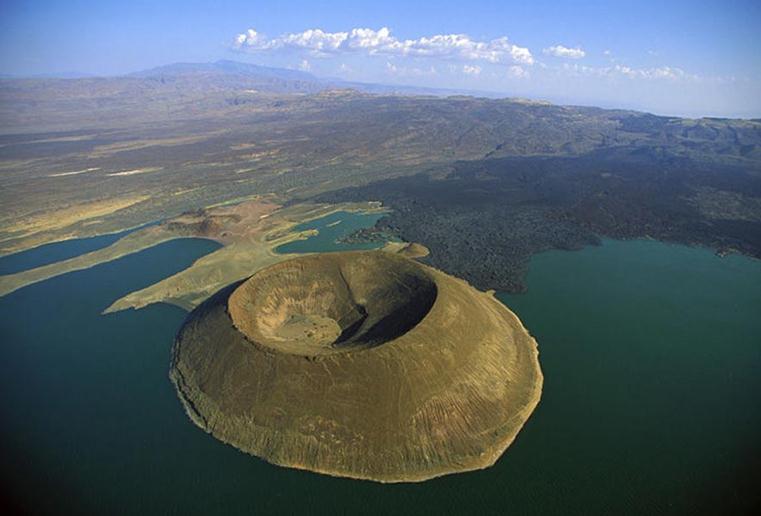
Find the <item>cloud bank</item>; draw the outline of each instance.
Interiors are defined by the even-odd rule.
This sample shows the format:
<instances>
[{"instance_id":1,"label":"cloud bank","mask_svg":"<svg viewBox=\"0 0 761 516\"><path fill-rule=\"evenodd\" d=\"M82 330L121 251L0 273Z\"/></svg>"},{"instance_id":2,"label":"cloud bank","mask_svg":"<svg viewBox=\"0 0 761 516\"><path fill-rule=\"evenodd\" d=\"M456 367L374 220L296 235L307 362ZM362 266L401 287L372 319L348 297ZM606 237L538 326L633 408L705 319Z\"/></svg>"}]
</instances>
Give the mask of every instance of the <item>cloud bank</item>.
<instances>
[{"instance_id":1,"label":"cloud bank","mask_svg":"<svg viewBox=\"0 0 761 516\"><path fill-rule=\"evenodd\" d=\"M292 50L307 51L316 56L327 56L348 53L362 53L368 55L374 55L408 57L419 57L481 61L496 64L502 63L532 65L535 61L529 49L511 43L506 36L486 41L477 41L464 34L441 34L413 39L399 39L392 35L390 29L384 27L377 30L366 28L355 28L345 32L327 32L320 29L311 29L296 33L289 33L273 38L268 38L252 28L235 36L234 45L236 49L253 52L272 50Z\"/></svg>"}]
</instances>

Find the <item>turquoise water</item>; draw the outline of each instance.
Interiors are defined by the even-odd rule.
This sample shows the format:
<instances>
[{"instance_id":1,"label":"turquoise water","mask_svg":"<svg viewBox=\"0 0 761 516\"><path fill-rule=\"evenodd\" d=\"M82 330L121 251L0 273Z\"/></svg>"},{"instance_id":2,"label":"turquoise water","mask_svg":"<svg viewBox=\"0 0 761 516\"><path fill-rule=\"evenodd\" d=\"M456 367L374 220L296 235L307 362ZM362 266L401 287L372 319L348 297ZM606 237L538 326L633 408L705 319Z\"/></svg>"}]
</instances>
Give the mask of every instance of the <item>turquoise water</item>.
<instances>
[{"instance_id":1,"label":"turquoise water","mask_svg":"<svg viewBox=\"0 0 761 516\"><path fill-rule=\"evenodd\" d=\"M302 240L298 240L276 247L276 253L288 253L326 252L352 250L363 250L379 248L383 244L376 242L355 243L349 244L337 244L337 239L346 236L359 229L371 227L385 214L373 213L360 213L340 211L324 217L298 225L292 231L297 232L316 229L319 233Z\"/></svg>"},{"instance_id":2,"label":"turquoise water","mask_svg":"<svg viewBox=\"0 0 761 516\"><path fill-rule=\"evenodd\" d=\"M13 494L17 504L41 512L107 514L275 514L302 513L339 514L626 514L737 513L759 499L754 479L759 470L761 423L761 319L761 263L741 257L718 258L708 251L648 242L613 242L576 252L548 252L532 259L526 295L504 297L539 340L545 383L543 400L513 445L492 469L436 479L420 484L388 485L334 478L271 466L220 443L195 427L186 417L167 377L170 347L185 314L176 307L160 305L103 316L99 313L117 298L178 271L217 246L209 241L188 239L169 242L125 258L32 285L0 299L0 403L3 408L1 439L3 490Z\"/></svg>"}]
</instances>

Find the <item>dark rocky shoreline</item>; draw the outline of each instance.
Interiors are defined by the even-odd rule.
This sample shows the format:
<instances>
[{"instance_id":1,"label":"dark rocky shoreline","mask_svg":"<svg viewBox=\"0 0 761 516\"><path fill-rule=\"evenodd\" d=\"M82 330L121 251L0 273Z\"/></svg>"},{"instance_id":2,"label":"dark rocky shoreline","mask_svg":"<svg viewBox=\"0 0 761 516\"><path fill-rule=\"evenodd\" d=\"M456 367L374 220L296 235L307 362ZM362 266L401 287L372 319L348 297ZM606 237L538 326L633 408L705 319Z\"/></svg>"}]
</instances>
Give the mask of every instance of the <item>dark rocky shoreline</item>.
<instances>
[{"instance_id":1,"label":"dark rocky shoreline","mask_svg":"<svg viewBox=\"0 0 761 516\"><path fill-rule=\"evenodd\" d=\"M478 288L518 292L525 291L524 279L531 256L542 251L557 249L571 250L598 244L601 237L620 239L649 238L670 242L711 247L719 253L736 252L761 259L761 214L754 203L761 194L761 175L757 170L716 162L708 163L651 152L646 149L626 148L611 152L598 152L575 158L544 157L496 159L459 163L447 174L427 173L387 180L325 194L314 199L324 202L378 200L394 210L369 230L356 233L349 238L366 241L388 234L425 245L432 251L426 262L449 273L466 279ZM724 208L727 198L735 199L733 211Z\"/></svg>"}]
</instances>

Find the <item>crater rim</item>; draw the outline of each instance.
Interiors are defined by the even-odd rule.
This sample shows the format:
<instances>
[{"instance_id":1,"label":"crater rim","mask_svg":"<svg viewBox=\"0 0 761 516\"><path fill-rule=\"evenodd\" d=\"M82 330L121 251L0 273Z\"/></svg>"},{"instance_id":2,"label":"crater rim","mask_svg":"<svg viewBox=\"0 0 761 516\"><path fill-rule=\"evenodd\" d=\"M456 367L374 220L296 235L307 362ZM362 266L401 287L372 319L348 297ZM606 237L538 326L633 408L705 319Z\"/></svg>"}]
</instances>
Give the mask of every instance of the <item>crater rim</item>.
<instances>
[{"instance_id":1,"label":"crater rim","mask_svg":"<svg viewBox=\"0 0 761 516\"><path fill-rule=\"evenodd\" d=\"M413 330L430 314L438 296L436 281L421 267L412 265L409 260L381 251L357 251L343 253L300 256L263 269L241 282L227 298L227 311L234 327L248 342L267 351L310 357L367 350L390 343Z\"/></svg>"}]
</instances>

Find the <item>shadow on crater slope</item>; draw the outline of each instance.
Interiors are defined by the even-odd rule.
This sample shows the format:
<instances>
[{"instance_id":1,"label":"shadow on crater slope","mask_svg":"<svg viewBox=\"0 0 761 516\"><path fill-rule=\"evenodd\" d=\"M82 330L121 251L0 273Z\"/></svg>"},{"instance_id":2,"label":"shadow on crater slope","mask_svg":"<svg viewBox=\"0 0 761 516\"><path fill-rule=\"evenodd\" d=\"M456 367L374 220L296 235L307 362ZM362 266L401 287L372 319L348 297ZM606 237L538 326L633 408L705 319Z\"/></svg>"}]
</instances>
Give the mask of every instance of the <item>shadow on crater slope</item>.
<instances>
[{"instance_id":1,"label":"shadow on crater slope","mask_svg":"<svg viewBox=\"0 0 761 516\"><path fill-rule=\"evenodd\" d=\"M354 255L328 256L312 256L286 262L270 267L243 284L229 297L228 308L234 325L251 341L274 350L310 356L371 347L391 341L412 329L424 318L433 305L437 294L436 283L426 272L412 262L396 259L385 253L370 253L359 258Z\"/></svg>"}]
</instances>

